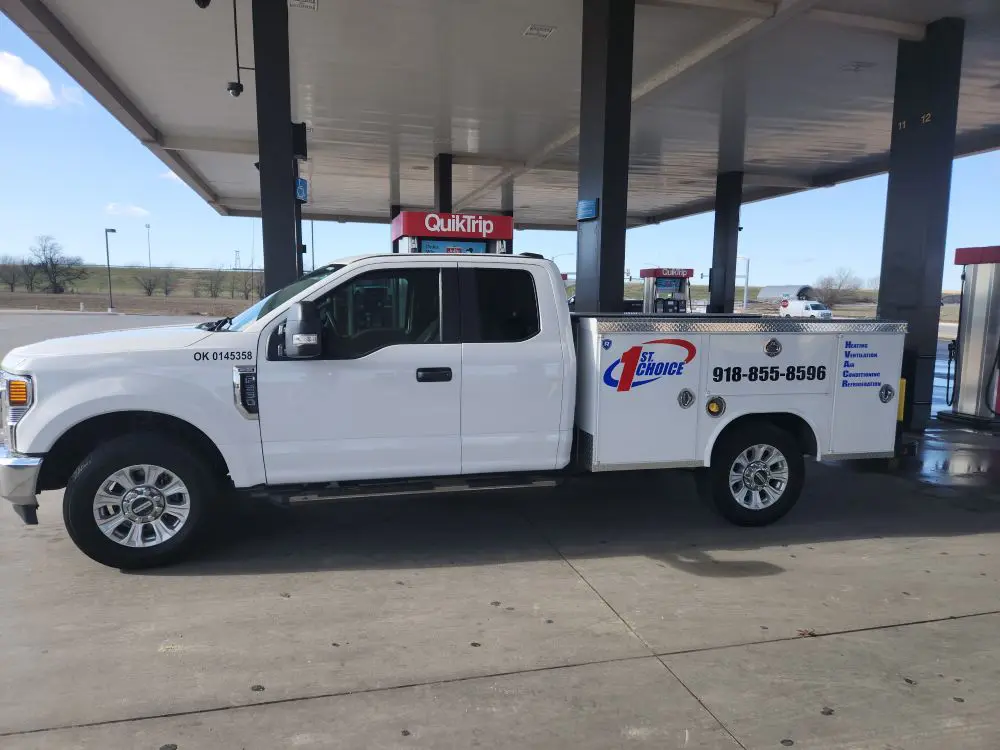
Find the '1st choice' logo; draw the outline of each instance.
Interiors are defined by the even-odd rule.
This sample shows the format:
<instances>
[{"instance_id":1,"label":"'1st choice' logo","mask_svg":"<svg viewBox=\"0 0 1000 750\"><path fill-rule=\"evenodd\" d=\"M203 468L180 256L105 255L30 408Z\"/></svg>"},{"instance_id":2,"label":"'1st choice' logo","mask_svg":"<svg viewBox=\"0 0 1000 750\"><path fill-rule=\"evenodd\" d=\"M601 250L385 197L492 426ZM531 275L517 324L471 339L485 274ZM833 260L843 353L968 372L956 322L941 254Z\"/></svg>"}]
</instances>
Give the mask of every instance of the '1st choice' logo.
<instances>
[{"instance_id":1,"label":"'1st choice' logo","mask_svg":"<svg viewBox=\"0 0 1000 750\"><path fill-rule=\"evenodd\" d=\"M605 370L603 380L606 385L622 392L653 382L663 377L679 375L683 374L684 366L692 361L696 354L696 347L689 341L677 339L656 339L628 349ZM682 360L678 358L681 349L687 355ZM667 354L668 358L660 359L656 356L661 353ZM611 342L606 340L603 344L604 348L609 348ZM622 369L616 379L615 372L620 365ZM660 346L672 347L664 351Z\"/></svg>"}]
</instances>

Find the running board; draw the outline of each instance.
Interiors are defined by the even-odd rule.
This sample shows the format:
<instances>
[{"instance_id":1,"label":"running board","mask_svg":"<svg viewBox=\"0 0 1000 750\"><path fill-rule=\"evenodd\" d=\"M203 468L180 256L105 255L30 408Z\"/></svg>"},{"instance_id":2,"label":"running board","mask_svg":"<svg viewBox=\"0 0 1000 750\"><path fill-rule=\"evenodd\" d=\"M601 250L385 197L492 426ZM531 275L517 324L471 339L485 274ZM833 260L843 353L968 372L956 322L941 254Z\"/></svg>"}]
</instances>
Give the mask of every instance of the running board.
<instances>
[{"instance_id":1,"label":"running board","mask_svg":"<svg viewBox=\"0 0 1000 750\"><path fill-rule=\"evenodd\" d=\"M531 477L519 478L515 476L490 476L459 478L425 479L355 483L343 483L319 486L277 487L251 491L252 496L265 498L288 506L310 503L376 497L383 497L521 489L550 488L557 486L559 480L554 477L541 477L536 475Z\"/></svg>"}]
</instances>

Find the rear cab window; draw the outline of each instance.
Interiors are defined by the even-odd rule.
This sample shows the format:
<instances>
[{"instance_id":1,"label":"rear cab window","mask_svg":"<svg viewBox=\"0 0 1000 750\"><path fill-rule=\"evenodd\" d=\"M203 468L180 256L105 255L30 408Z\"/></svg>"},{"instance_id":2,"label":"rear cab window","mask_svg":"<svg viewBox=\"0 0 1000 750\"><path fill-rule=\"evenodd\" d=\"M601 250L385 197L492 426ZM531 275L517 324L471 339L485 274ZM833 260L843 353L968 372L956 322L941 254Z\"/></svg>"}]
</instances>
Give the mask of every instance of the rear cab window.
<instances>
[{"instance_id":1,"label":"rear cab window","mask_svg":"<svg viewBox=\"0 0 1000 750\"><path fill-rule=\"evenodd\" d=\"M533 275L529 270L521 268L469 268L461 270L462 340L466 343L511 343L528 341L540 333L540 317L537 292Z\"/></svg>"}]
</instances>

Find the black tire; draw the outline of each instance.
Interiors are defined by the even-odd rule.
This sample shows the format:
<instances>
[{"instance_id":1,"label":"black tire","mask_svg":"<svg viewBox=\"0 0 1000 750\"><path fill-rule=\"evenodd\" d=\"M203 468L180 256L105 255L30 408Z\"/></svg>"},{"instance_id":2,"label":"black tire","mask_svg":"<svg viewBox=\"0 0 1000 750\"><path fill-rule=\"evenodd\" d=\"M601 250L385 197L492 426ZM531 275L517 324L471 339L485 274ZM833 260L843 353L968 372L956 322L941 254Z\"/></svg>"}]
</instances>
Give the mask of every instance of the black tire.
<instances>
[{"instance_id":1,"label":"black tire","mask_svg":"<svg viewBox=\"0 0 1000 750\"><path fill-rule=\"evenodd\" d=\"M760 421L743 424L723 435L713 450L711 466L703 476L703 486L719 513L731 523L741 526L763 526L773 523L789 512L799 499L804 482L805 465L802 450L795 438L785 431L767 422ZM788 477L778 498L765 508L752 509L738 502L730 488L730 470L744 453L753 446L767 445L776 449L784 456L787 467Z\"/></svg>"},{"instance_id":2,"label":"black tire","mask_svg":"<svg viewBox=\"0 0 1000 750\"><path fill-rule=\"evenodd\" d=\"M64 523L70 536L79 549L90 558L106 566L129 570L167 565L188 556L196 546L209 521L209 512L220 485L207 464L174 439L153 433L131 433L101 444L89 454L71 476L64 493L63 506ZM128 547L109 538L99 529L94 513L94 499L103 482L117 471L139 464L153 464L165 469L182 481L188 490L189 507L186 519L174 536L154 546L144 547Z\"/></svg>"}]
</instances>

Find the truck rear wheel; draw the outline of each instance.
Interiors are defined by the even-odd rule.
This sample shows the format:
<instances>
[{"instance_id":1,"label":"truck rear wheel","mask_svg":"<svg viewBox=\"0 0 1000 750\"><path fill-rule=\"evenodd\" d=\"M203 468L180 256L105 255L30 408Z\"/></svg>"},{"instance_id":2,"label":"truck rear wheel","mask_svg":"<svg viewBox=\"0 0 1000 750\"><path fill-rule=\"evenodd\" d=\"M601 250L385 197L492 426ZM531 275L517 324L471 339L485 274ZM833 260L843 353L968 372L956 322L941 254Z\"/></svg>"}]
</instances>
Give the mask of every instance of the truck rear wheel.
<instances>
[{"instance_id":1,"label":"truck rear wheel","mask_svg":"<svg viewBox=\"0 0 1000 750\"><path fill-rule=\"evenodd\" d=\"M64 522L71 538L82 552L101 564L122 569L137 569L167 564L176 561L190 552L207 524L208 507L218 486L206 464L177 442L156 434L136 433L117 438L98 446L72 474L65 489L63 504Z\"/></svg>"},{"instance_id":2,"label":"truck rear wheel","mask_svg":"<svg viewBox=\"0 0 1000 750\"><path fill-rule=\"evenodd\" d=\"M757 422L738 427L721 439L713 451L712 464L708 471L706 487L717 510L730 522L743 526L764 526L780 519L795 505L801 493L804 481L804 460L801 448L793 436L769 423Z\"/></svg>"}]
</instances>

